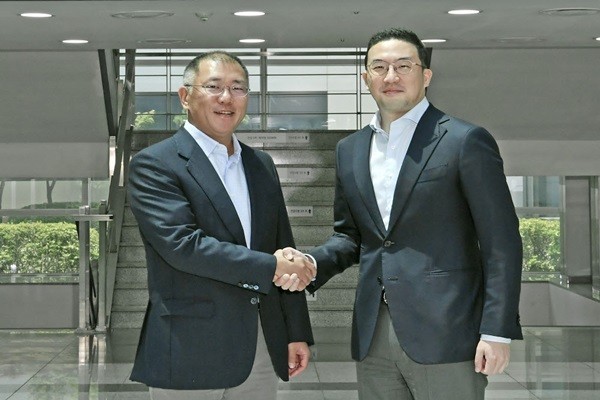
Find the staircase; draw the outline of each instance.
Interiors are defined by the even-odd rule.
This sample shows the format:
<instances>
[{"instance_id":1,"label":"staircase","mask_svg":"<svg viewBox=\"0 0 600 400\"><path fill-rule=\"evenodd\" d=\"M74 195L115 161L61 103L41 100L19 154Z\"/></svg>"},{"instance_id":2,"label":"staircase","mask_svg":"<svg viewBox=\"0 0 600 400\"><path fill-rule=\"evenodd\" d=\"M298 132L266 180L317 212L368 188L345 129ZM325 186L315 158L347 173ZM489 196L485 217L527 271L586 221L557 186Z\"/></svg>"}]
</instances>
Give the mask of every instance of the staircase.
<instances>
[{"instance_id":1,"label":"staircase","mask_svg":"<svg viewBox=\"0 0 600 400\"><path fill-rule=\"evenodd\" d=\"M334 187L335 174L334 167L334 151L336 143L349 133L346 131L325 131L321 132L302 133L303 140L260 143L256 133L248 132L238 134L241 141L253 147L267 151L273 158L279 173L297 248L304 251L324 242L332 234ZM137 328L141 327L148 298L146 279L145 254L136 222L130 209L126 206L119 250L111 322L112 328ZM315 296L307 295L311 321L314 327L350 327L352 317L351 313L358 274L358 267L354 266L334 278L318 291ZM173 132L161 133L150 131L134 132L132 143L132 153L170 136ZM278 132L271 135L287 135L288 138L299 134L292 132Z\"/></svg>"}]
</instances>

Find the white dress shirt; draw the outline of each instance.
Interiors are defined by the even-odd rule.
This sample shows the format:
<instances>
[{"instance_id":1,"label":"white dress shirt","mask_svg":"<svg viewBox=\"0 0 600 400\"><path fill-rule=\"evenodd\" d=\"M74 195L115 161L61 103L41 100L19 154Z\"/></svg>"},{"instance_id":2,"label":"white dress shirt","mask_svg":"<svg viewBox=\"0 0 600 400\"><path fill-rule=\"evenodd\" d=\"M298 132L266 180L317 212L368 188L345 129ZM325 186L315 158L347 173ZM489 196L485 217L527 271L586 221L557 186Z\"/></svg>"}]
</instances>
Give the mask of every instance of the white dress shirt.
<instances>
[{"instance_id":1,"label":"white dress shirt","mask_svg":"<svg viewBox=\"0 0 600 400\"><path fill-rule=\"evenodd\" d=\"M389 133L384 131L381 127L379 110L373 117L370 125L374 132L372 139L370 157L370 172L377 203L385 228L389 229L389 220L394 198L395 189L399 174L417 125L419 121L429 106L428 100L424 97L419 103L403 116L391 123ZM511 339L483 334L480 339L495 342L510 343Z\"/></svg>"},{"instance_id":2,"label":"white dress shirt","mask_svg":"<svg viewBox=\"0 0 600 400\"><path fill-rule=\"evenodd\" d=\"M425 97L416 106L400 118L392 122L390 126L390 132L385 132L381 127L379 110L374 116L370 124L374 132L372 139L370 157L370 172L378 207L386 229L388 229L390 215L394 197L394 193L400 170L418 122L430 104Z\"/></svg>"},{"instance_id":3,"label":"white dress shirt","mask_svg":"<svg viewBox=\"0 0 600 400\"><path fill-rule=\"evenodd\" d=\"M251 240L251 211L249 194L241 156L242 149L237 138L233 134L233 139L234 153L229 157L227 148L204 133L187 121L186 120L184 127L191 135L206 155L220 178L235 208L243 229L247 247L250 248Z\"/></svg>"}]
</instances>

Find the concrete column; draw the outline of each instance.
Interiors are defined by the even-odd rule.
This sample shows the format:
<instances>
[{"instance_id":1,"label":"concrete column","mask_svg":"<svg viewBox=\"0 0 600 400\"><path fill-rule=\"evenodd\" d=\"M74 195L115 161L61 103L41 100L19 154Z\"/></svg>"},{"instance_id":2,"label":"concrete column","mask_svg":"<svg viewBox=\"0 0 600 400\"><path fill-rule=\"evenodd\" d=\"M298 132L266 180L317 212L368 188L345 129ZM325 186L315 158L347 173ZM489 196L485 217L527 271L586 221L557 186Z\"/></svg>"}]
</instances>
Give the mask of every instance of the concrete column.
<instances>
[{"instance_id":1,"label":"concrete column","mask_svg":"<svg viewBox=\"0 0 600 400\"><path fill-rule=\"evenodd\" d=\"M590 177L584 176L572 176L564 178L565 189L564 193L564 233L563 231L565 269L564 273L570 283L591 283L591 265L592 261L591 250L591 230Z\"/></svg>"}]
</instances>

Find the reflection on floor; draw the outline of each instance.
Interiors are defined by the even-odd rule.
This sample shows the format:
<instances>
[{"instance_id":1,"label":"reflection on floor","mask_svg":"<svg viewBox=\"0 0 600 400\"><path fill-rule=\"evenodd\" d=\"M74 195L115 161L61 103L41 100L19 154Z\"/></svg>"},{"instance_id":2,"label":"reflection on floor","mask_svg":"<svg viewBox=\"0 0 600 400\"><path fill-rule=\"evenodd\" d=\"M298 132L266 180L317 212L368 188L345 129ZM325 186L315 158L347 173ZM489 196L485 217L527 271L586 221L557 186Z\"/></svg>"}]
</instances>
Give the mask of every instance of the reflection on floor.
<instances>
[{"instance_id":1,"label":"reflection on floor","mask_svg":"<svg viewBox=\"0 0 600 400\"><path fill-rule=\"evenodd\" d=\"M107 335L77 337L70 331L0 331L0 400L48 399L149 399L148 389L143 385L128 380L139 331L133 330L119 330ZM504 374L490 378L486 399L549 399L600 400L600 327L588 328L536 328L525 328L525 340L513 342L511 364ZM278 400L357 400L355 367L349 356L349 330L344 328L315 329L315 336L318 344L313 347L314 357L309 369L301 376L288 383L280 382Z\"/></svg>"}]
</instances>

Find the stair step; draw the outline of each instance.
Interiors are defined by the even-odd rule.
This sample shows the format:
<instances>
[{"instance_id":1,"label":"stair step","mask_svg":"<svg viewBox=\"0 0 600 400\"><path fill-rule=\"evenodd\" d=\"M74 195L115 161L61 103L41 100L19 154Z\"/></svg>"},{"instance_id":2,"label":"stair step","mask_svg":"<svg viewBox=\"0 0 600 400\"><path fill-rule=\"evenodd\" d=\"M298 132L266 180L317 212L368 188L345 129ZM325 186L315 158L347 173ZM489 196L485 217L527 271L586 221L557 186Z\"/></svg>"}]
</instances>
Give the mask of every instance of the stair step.
<instances>
[{"instance_id":1,"label":"stair step","mask_svg":"<svg viewBox=\"0 0 600 400\"><path fill-rule=\"evenodd\" d=\"M329 205L333 205L334 191L335 190L333 186L319 186L313 185L304 187L295 185L291 186L282 185L282 190L286 204L297 203L311 205L309 204Z\"/></svg>"},{"instance_id":2,"label":"stair step","mask_svg":"<svg viewBox=\"0 0 600 400\"><path fill-rule=\"evenodd\" d=\"M115 288L113 300L113 307L119 306L132 307L130 306L141 307L145 307L148 302L148 291L146 287L140 285L140 287L134 288L130 288L130 287L122 289L118 287Z\"/></svg>"},{"instance_id":3,"label":"stair step","mask_svg":"<svg viewBox=\"0 0 600 400\"><path fill-rule=\"evenodd\" d=\"M120 289L124 288L131 287L130 285L135 285L134 287L139 287L139 285L144 285L141 287L146 288L147 286L147 272L146 268L118 266L116 272L116 280L115 287Z\"/></svg>"},{"instance_id":4,"label":"stair step","mask_svg":"<svg viewBox=\"0 0 600 400\"><path fill-rule=\"evenodd\" d=\"M335 167L335 153L329 149L325 150L303 149L289 149L270 149L266 151L272 158L276 165L287 164L301 164Z\"/></svg>"},{"instance_id":5,"label":"stair step","mask_svg":"<svg viewBox=\"0 0 600 400\"><path fill-rule=\"evenodd\" d=\"M138 263L145 262L145 251L143 245L140 243L133 243L121 242L118 257L118 261L120 264L133 262Z\"/></svg>"},{"instance_id":6,"label":"stair step","mask_svg":"<svg viewBox=\"0 0 600 400\"><path fill-rule=\"evenodd\" d=\"M348 308L344 308L321 310L314 309L309 311L309 315L312 327L314 328L323 327L350 327L352 323L352 307Z\"/></svg>"},{"instance_id":7,"label":"stair step","mask_svg":"<svg viewBox=\"0 0 600 400\"><path fill-rule=\"evenodd\" d=\"M140 328L143 322L145 311L145 307L139 310L133 310L129 311L123 310L123 311L113 308L111 316L111 328Z\"/></svg>"},{"instance_id":8,"label":"stair step","mask_svg":"<svg viewBox=\"0 0 600 400\"><path fill-rule=\"evenodd\" d=\"M146 262L144 261L135 261L133 262L127 262L129 263L120 262L117 264L117 268L140 268L145 269L146 267Z\"/></svg>"}]
</instances>

